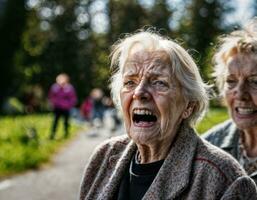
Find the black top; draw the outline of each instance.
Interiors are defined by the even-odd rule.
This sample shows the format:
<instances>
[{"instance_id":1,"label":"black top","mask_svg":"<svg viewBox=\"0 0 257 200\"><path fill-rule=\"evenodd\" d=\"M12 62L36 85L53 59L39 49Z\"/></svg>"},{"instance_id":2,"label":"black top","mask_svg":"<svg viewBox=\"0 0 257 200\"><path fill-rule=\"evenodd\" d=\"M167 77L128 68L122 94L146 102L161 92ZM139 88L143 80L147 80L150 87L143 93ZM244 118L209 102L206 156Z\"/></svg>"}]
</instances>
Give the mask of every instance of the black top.
<instances>
[{"instance_id":1,"label":"black top","mask_svg":"<svg viewBox=\"0 0 257 200\"><path fill-rule=\"evenodd\" d=\"M122 179L118 193L118 200L141 200L148 189L152 183L158 172L164 161L165 160L161 160L156 162L145 164L138 164L136 161L135 155L131 162L130 167L126 170L125 174Z\"/></svg>"}]
</instances>

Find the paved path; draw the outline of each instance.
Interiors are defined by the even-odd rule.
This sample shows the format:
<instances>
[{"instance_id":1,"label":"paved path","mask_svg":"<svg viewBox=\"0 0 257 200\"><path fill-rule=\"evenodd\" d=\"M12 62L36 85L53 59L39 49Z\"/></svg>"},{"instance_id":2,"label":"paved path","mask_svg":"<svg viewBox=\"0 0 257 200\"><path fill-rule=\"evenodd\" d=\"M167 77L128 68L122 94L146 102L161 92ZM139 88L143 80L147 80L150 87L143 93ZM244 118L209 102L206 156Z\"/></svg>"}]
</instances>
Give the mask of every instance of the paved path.
<instances>
[{"instance_id":1,"label":"paved path","mask_svg":"<svg viewBox=\"0 0 257 200\"><path fill-rule=\"evenodd\" d=\"M1 181L0 184L0 200L76 200L78 196L78 191L81 178L85 165L94 148L102 141L108 137L106 135L100 134L101 136L94 136L89 137L87 133L81 133L55 156L53 160L53 164L41 170L27 172L27 173L13 177L9 179Z\"/></svg>"}]
</instances>

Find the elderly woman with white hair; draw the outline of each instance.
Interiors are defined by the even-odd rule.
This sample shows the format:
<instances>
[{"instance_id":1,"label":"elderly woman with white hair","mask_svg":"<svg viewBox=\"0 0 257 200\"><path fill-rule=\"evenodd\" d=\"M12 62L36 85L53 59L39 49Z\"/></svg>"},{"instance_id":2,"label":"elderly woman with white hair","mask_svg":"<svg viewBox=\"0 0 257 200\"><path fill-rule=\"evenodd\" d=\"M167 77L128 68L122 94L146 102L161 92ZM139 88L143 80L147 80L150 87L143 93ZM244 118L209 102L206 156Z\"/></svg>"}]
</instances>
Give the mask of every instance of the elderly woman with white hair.
<instances>
[{"instance_id":1,"label":"elderly woman with white hair","mask_svg":"<svg viewBox=\"0 0 257 200\"><path fill-rule=\"evenodd\" d=\"M203 137L215 145L226 151L236 158L251 178L257 183L257 19L253 19L248 22L242 30L238 30L220 38L220 47L217 51L214 58L215 62L214 69L214 74L220 94L227 106L231 119L217 125L207 132Z\"/></svg>"},{"instance_id":2,"label":"elderly woman with white hair","mask_svg":"<svg viewBox=\"0 0 257 200\"><path fill-rule=\"evenodd\" d=\"M80 199L105 200L137 200L142 199L146 200L187 199L193 200L236 199L257 199L256 188L254 183L236 161L230 156L216 147L202 140L196 133L193 127L196 122L202 115L208 104L207 86L203 83L196 65L190 56L181 46L169 39L149 31L141 31L117 42L113 47L112 55L112 65L115 69L111 81L111 86L114 102L122 112L125 125L126 134L112 138L97 147L85 170L80 189Z\"/></svg>"}]
</instances>

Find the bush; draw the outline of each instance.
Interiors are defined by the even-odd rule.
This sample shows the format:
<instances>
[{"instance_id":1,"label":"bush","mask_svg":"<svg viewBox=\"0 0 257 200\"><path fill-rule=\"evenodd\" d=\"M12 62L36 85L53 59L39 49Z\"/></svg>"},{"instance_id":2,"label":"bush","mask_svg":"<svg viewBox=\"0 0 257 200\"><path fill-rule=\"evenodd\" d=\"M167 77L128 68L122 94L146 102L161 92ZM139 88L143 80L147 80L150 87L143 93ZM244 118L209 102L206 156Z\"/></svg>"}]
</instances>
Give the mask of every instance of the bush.
<instances>
[{"instance_id":1,"label":"bush","mask_svg":"<svg viewBox=\"0 0 257 200\"><path fill-rule=\"evenodd\" d=\"M50 128L52 121L52 116L48 114L43 115L33 115L10 117L3 117L0 121L0 150L0 177L23 171L27 169L38 168L42 163L46 162L50 159L52 154L57 151L60 146L64 144L68 140L56 140L52 141L48 139L50 132ZM63 128L60 122L58 130L56 134L57 138L63 137ZM72 137L78 128L71 124L71 128L70 132Z\"/></svg>"},{"instance_id":2,"label":"bush","mask_svg":"<svg viewBox=\"0 0 257 200\"><path fill-rule=\"evenodd\" d=\"M14 97L11 97L7 99L4 103L2 108L0 109L2 110L4 114L10 114L8 115L15 114L23 114L24 112L24 105L19 101L20 100Z\"/></svg>"}]
</instances>

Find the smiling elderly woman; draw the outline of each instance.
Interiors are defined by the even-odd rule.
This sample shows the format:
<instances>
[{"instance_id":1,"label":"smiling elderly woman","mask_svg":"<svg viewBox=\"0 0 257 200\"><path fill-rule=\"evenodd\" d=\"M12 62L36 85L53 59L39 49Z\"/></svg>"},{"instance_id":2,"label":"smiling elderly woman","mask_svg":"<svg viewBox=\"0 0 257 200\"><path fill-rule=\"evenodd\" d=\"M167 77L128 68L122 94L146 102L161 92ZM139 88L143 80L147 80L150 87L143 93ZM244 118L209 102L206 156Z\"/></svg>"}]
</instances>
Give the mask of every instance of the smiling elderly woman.
<instances>
[{"instance_id":1,"label":"smiling elderly woman","mask_svg":"<svg viewBox=\"0 0 257 200\"><path fill-rule=\"evenodd\" d=\"M123 114L127 135L111 138L96 149L86 168L81 186L80 199L122 200L126 199L137 200L141 199L148 200L185 199L195 200L226 199L253 199L257 198L255 185L236 161L231 157L217 148L199 138L192 127L206 109L208 100L205 85L193 60L183 48L171 40L147 31L143 31L129 36L115 44L112 53L112 66L117 67L112 78L112 92L115 103L121 110Z\"/></svg>"},{"instance_id":2,"label":"smiling elderly woman","mask_svg":"<svg viewBox=\"0 0 257 200\"><path fill-rule=\"evenodd\" d=\"M229 153L237 159L252 179L257 183L257 18L249 21L243 29L235 31L224 37L220 38L220 47L217 51L214 58L215 58L214 76L221 95L225 100L231 119L217 125L208 131L203 137L215 145L221 148Z\"/></svg>"}]
</instances>

